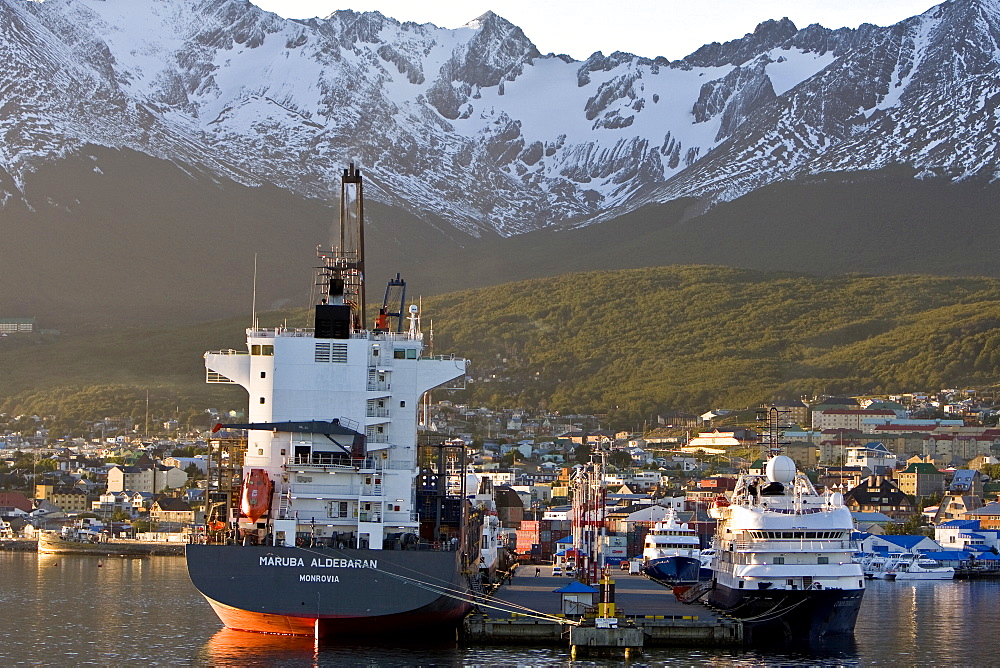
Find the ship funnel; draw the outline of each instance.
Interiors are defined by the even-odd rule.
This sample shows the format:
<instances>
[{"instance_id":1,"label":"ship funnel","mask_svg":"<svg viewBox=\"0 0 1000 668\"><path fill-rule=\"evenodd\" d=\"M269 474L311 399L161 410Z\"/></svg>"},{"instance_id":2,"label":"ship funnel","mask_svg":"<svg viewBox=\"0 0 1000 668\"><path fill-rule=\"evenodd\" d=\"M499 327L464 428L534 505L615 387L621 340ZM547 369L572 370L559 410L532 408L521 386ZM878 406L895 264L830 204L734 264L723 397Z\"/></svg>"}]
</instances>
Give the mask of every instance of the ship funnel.
<instances>
[{"instance_id":1,"label":"ship funnel","mask_svg":"<svg viewBox=\"0 0 1000 668\"><path fill-rule=\"evenodd\" d=\"M323 264L319 267L317 284L321 289L321 301L316 305L315 322L315 338L350 338L351 332L362 330L364 326L365 300L364 275L364 210L362 177L359 169L352 163L343 172L341 186L340 217L340 230L329 250L319 249L317 253Z\"/></svg>"}]
</instances>

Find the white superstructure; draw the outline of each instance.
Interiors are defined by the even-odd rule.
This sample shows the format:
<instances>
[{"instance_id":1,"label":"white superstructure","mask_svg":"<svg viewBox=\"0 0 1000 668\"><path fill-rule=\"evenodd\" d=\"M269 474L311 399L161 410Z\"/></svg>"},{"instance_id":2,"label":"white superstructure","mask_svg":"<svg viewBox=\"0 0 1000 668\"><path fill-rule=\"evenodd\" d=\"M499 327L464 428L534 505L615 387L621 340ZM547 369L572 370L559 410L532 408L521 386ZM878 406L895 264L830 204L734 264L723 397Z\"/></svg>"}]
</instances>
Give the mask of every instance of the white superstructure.
<instances>
[{"instance_id":1,"label":"white superstructure","mask_svg":"<svg viewBox=\"0 0 1000 668\"><path fill-rule=\"evenodd\" d=\"M393 541L416 542L421 532L417 506L418 486L441 495L453 491L429 469L418 478L417 425L421 397L429 390L465 376L466 359L426 356L418 306L412 305L404 312L405 283L398 275L388 283L385 300L373 325L366 322L363 202L361 173L351 165L342 178L340 244L327 250L317 249L321 264L316 275L320 298L315 307L314 328L248 328L246 349L205 353L207 382L239 383L249 394L248 423L228 426L248 430L244 487L262 490L274 485L265 511L243 511L237 523L244 538L281 545L314 544L379 549ZM433 544L457 538L442 529L439 501L437 524L423 527ZM254 500L267 494L255 491Z\"/></svg>"},{"instance_id":2,"label":"white superstructure","mask_svg":"<svg viewBox=\"0 0 1000 668\"><path fill-rule=\"evenodd\" d=\"M644 563L676 556L682 556L698 559L700 555L700 541L695 530L690 528L686 523L680 523L677 519L675 511L671 508L662 522L657 522L645 538L642 556Z\"/></svg>"},{"instance_id":3,"label":"white superstructure","mask_svg":"<svg viewBox=\"0 0 1000 668\"><path fill-rule=\"evenodd\" d=\"M852 518L839 493L819 495L807 477L798 471L790 458L780 455L768 461L766 476L752 475L741 476L728 505L718 505L709 512L720 521L714 544L716 555L712 565L715 583L733 590L758 591L827 589L864 590L864 578L860 566L852 561L851 533L853 529Z\"/></svg>"}]
</instances>

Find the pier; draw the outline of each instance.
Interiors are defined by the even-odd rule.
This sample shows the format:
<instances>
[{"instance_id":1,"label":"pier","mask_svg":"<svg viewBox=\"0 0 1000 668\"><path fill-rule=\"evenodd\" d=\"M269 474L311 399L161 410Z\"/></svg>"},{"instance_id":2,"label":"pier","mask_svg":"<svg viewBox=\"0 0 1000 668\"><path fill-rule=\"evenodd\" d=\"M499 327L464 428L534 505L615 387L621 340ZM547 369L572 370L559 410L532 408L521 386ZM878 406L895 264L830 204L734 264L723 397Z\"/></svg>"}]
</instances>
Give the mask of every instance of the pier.
<instances>
[{"instance_id":1,"label":"pier","mask_svg":"<svg viewBox=\"0 0 1000 668\"><path fill-rule=\"evenodd\" d=\"M479 610L465 619L463 639L466 644L478 645L509 644L569 645L571 626L579 637L607 635L598 633L580 633L576 624L584 616L562 613L562 595L553 592L573 582L573 578L551 575L552 567L542 566L540 575L535 576L535 566L523 566L517 569L510 582L501 586L479 606ZM616 642L634 642L627 629L639 629L643 646L741 645L743 640L742 626L738 621L719 615L704 605L680 603L668 588L640 576L624 574L614 575L616 616L621 633L613 634L606 640L594 640L598 647L614 648ZM508 612L518 608L521 612Z\"/></svg>"}]
</instances>

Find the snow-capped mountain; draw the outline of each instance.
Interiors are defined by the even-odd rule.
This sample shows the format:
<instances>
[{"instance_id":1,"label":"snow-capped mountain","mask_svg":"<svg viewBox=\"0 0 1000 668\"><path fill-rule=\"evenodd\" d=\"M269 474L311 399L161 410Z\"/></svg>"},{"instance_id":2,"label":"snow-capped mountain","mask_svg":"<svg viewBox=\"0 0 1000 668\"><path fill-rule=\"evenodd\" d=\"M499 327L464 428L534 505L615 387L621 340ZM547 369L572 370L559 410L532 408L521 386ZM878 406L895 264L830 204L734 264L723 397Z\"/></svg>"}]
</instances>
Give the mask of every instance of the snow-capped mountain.
<instances>
[{"instance_id":1,"label":"snow-capped mountain","mask_svg":"<svg viewBox=\"0 0 1000 668\"><path fill-rule=\"evenodd\" d=\"M908 165L923 176L994 181L998 174L997 126L1000 101L1000 0L952 0L893 26L830 30L814 24L800 30L786 19L765 22L740 40L709 44L680 61L598 52L583 62L559 55L541 55L522 30L490 12L455 30L395 21L376 12L339 11L324 19L286 20L240 0L0 0L0 188L6 201L21 200L27 174L91 145L133 150L173 162L194 174L255 186L268 182L306 197L330 199L345 161L358 162L369 179L368 197L473 235L513 235L545 227L577 226L613 217L646 204L694 196L707 203L732 200L768 184L819 174Z\"/></svg>"}]
</instances>

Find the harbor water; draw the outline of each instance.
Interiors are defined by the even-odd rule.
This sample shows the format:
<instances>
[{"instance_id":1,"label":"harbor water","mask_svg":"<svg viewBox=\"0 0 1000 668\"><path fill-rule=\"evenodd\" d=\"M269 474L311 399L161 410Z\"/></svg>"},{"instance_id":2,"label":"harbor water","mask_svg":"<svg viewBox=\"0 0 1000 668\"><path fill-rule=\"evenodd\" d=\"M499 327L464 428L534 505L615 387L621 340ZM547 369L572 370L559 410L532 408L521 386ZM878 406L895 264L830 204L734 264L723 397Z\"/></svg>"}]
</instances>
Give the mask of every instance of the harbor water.
<instances>
[{"instance_id":1,"label":"harbor water","mask_svg":"<svg viewBox=\"0 0 1000 668\"><path fill-rule=\"evenodd\" d=\"M314 643L311 639L242 633L222 629L212 610L189 582L183 557L124 558L0 552L0 608L3 620L0 665L99 666L151 665L156 666L559 666L616 665L615 659L573 661L564 647L518 647L400 646L389 636L381 646L349 647ZM874 665L917 666L999 665L994 635L1000 626L1000 581L893 582L871 581L861 609L854 640L819 648L801 649L651 648L628 664L633 666Z\"/></svg>"}]
</instances>

